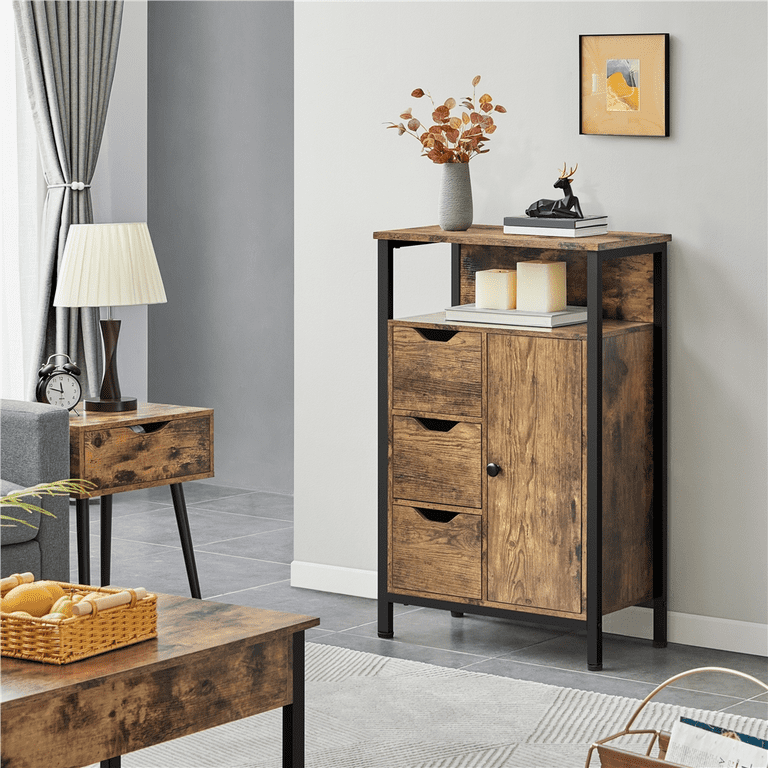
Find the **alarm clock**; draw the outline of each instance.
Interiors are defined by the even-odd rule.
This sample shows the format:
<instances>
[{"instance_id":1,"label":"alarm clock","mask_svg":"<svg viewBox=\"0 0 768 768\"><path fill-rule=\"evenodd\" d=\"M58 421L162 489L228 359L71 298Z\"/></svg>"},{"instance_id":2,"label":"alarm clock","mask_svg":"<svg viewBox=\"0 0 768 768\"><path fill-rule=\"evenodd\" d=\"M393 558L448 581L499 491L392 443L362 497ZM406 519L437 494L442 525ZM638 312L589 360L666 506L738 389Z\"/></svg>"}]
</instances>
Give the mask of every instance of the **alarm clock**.
<instances>
[{"instance_id":1,"label":"alarm clock","mask_svg":"<svg viewBox=\"0 0 768 768\"><path fill-rule=\"evenodd\" d=\"M80 374L80 370L66 354L54 354L49 357L47 362L42 366L38 372L39 379L36 388L36 401L66 408L70 410L76 407L80 400L82 391L80 383L76 376ZM64 357L69 361L60 365L50 362L57 357Z\"/></svg>"}]
</instances>

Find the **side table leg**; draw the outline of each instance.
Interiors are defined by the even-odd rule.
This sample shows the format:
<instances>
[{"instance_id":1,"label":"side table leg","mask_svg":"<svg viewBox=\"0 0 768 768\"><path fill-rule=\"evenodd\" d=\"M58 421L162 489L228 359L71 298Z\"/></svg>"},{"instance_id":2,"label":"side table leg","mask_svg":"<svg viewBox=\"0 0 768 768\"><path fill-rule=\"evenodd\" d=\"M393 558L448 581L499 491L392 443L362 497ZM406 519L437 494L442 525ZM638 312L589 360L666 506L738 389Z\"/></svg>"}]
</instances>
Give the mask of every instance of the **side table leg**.
<instances>
[{"instance_id":1,"label":"side table leg","mask_svg":"<svg viewBox=\"0 0 768 768\"><path fill-rule=\"evenodd\" d=\"M182 484L170 484L171 493L179 531L180 539L192 597L200 599L201 595L188 517Z\"/></svg>"},{"instance_id":2,"label":"side table leg","mask_svg":"<svg viewBox=\"0 0 768 768\"><path fill-rule=\"evenodd\" d=\"M121 768L121 756L117 756L100 762L100 768Z\"/></svg>"},{"instance_id":3,"label":"side table leg","mask_svg":"<svg viewBox=\"0 0 768 768\"><path fill-rule=\"evenodd\" d=\"M78 568L78 580L80 584L87 585L90 581L90 545L89 522L89 500L87 499L76 499L76 525Z\"/></svg>"},{"instance_id":4,"label":"side table leg","mask_svg":"<svg viewBox=\"0 0 768 768\"><path fill-rule=\"evenodd\" d=\"M293 634L293 664L292 668L293 690L293 699L292 703L283 707L283 768L304 768L305 762L305 657L304 630Z\"/></svg>"},{"instance_id":5,"label":"side table leg","mask_svg":"<svg viewBox=\"0 0 768 768\"><path fill-rule=\"evenodd\" d=\"M112 495L106 495L101 497L100 502L100 560L101 586L106 586L110 584L111 578L111 547L112 525Z\"/></svg>"}]
</instances>

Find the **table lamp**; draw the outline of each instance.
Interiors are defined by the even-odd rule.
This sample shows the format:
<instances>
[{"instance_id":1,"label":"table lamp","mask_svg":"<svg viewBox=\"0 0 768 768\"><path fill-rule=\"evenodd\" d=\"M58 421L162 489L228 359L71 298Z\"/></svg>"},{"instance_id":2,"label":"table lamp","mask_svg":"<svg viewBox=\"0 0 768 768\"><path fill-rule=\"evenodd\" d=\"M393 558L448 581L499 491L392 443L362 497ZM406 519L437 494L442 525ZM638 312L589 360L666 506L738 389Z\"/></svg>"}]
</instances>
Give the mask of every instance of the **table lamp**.
<instances>
[{"instance_id":1,"label":"table lamp","mask_svg":"<svg viewBox=\"0 0 768 768\"><path fill-rule=\"evenodd\" d=\"M154 250L146 223L108 223L104 224L70 224L59 275L53 305L67 307L108 307L108 318L100 320L105 355L103 380L99 399L85 399L84 406L86 411L115 412L137 410L137 399L121 395L117 372L116 350L121 321L112 319L112 306L140 305L167 302Z\"/></svg>"}]
</instances>

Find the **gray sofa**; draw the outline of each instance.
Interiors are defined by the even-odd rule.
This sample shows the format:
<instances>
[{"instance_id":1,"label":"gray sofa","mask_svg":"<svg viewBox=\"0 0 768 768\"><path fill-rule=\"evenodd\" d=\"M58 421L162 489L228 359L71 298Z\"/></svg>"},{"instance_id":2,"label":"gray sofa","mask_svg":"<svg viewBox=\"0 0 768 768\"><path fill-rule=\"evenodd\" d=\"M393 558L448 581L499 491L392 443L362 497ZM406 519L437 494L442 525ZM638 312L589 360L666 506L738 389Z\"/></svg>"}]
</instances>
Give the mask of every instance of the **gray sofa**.
<instances>
[{"instance_id":1,"label":"gray sofa","mask_svg":"<svg viewBox=\"0 0 768 768\"><path fill-rule=\"evenodd\" d=\"M0 496L17 487L25 488L41 483L67 479L69 475L69 413L65 409L35 402L26 402L2 399L0 403ZM21 524L0 527L0 576L30 571L39 579L70 581L69 560L69 503L67 498L59 496L28 500L55 514L55 518L37 513L32 514L9 507L2 507L2 513L23 519L35 525L37 530Z\"/></svg>"}]
</instances>

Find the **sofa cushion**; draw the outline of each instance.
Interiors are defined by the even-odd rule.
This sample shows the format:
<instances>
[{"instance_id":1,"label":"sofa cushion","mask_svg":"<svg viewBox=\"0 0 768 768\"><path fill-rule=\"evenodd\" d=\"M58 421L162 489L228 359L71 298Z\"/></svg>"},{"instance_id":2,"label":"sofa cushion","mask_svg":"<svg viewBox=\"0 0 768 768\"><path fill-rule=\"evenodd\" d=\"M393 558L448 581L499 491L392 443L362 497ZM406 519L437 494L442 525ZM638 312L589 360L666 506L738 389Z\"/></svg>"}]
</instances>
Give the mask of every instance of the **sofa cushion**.
<instances>
[{"instance_id":1,"label":"sofa cushion","mask_svg":"<svg viewBox=\"0 0 768 768\"><path fill-rule=\"evenodd\" d=\"M4 506L0 508L2 514L14 517L29 523L34 527L27 526L22 523L6 520L2 520L2 527L0 527L0 540L3 546L30 541L37 537L41 514L36 511L30 513L22 509L8 506ZM16 490L22 490L23 486L0 479L0 496L4 496ZM37 503L34 498L25 498L24 502Z\"/></svg>"}]
</instances>

